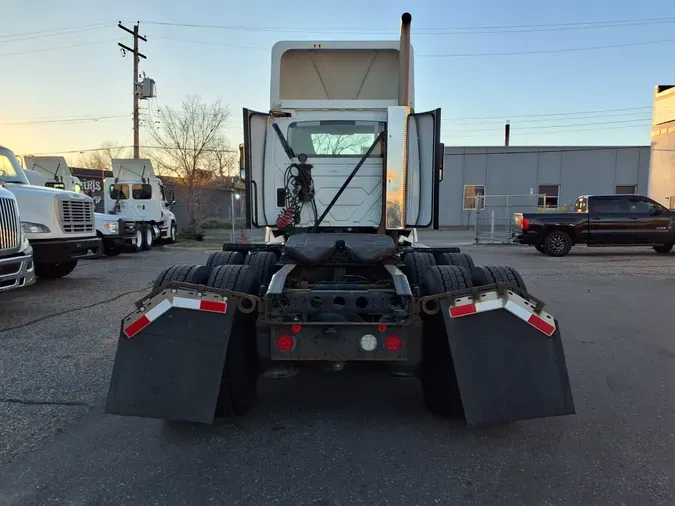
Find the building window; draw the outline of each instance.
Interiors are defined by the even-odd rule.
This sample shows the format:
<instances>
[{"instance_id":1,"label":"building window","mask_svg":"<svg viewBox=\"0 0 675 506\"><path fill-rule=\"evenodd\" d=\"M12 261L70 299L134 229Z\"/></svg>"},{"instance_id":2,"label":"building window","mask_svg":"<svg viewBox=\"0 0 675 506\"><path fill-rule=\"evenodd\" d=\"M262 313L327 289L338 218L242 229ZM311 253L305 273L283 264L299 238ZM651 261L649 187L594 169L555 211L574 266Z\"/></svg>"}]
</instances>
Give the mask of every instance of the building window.
<instances>
[{"instance_id":1,"label":"building window","mask_svg":"<svg viewBox=\"0 0 675 506\"><path fill-rule=\"evenodd\" d=\"M464 201L463 210L477 210L477 196L485 196L485 185L464 185ZM481 203L481 209L485 209L485 203L484 199L480 199Z\"/></svg>"},{"instance_id":2,"label":"building window","mask_svg":"<svg viewBox=\"0 0 675 506\"><path fill-rule=\"evenodd\" d=\"M616 188L616 194L636 194L636 185L617 185Z\"/></svg>"},{"instance_id":3,"label":"building window","mask_svg":"<svg viewBox=\"0 0 675 506\"><path fill-rule=\"evenodd\" d=\"M559 185L539 185L538 195L543 195L546 197L540 196L538 200L538 207L553 208L558 208Z\"/></svg>"}]
</instances>

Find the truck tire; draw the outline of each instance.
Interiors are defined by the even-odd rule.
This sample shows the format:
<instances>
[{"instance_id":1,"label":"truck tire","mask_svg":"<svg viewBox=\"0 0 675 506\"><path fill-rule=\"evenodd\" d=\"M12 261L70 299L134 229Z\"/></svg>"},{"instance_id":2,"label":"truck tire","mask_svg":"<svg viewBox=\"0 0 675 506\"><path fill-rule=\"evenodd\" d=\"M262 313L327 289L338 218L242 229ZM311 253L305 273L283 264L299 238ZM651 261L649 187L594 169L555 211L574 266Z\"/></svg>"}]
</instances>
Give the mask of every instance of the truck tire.
<instances>
[{"instance_id":1,"label":"truck tire","mask_svg":"<svg viewBox=\"0 0 675 506\"><path fill-rule=\"evenodd\" d=\"M154 289L156 291L160 289L165 285L171 282L181 282L200 285L206 285L209 278L209 270L206 266L199 265L177 264L179 265L174 265L162 271L155 282Z\"/></svg>"},{"instance_id":2,"label":"truck tire","mask_svg":"<svg viewBox=\"0 0 675 506\"><path fill-rule=\"evenodd\" d=\"M667 244L652 246L656 253L661 254L667 254L673 249L673 245L674 244L671 243Z\"/></svg>"},{"instance_id":3,"label":"truck tire","mask_svg":"<svg viewBox=\"0 0 675 506\"><path fill-rule=\"evenodd\" d=\"M177 229L176 223L172 222L170 226L168 235L166 239L167 244L172 244L176 243Z\"/></svg>"},{"instance_id":4,"label":"truck tire","mask_svg":"<svg viewBox=\"0 0 675 506\"><path fill-rule=\"evenodd\" d=\"M246 256L244 264L250 266L256 276L256 295L264 284L268 286L275 272L275 267L278 261L276 254L264 251L260 251L256 252L253 252Z\"/></svg>"},{"instance_id":5,"label":"truck tire","mask_svg":"<svg viewBox=\"0 0 675 506\"><path fill-rule=\"evenodd\" d=\"M219 251L211 254L208 258L206 263L206 267L210 270L214 269L219 266L224 265L240 265L244 264L244 255L238 252L230 251Z\"/></svg>"},{"instance_id":6,"label":"truck tire","mask_svg":"<svg viewBox=\"0 0 675 506\"><path fill-rule=\"evenodd\" d=\"M406 254L403 258L405 273L411 286L416 285L420 285L423 279L425 272L431 267L436 265L435 259L432 253L414 251Z\"/></svg>"},{"instance_id":7,"label":"truck tire","mask_svg":"<svg viewBox=\"0 0 675 506\"><path fill-rule=\"evenodd\" d=\"M154 233L152 225L144 224L142 227L143 240L142 243L142 248L144 251L148 251L152 249L154 242Z\"/></svg>"},{"instance_id":8,"label":"truck tire","mask_svg":"<svg viewBox=\"0 0 675 506\"><path fill-rule=\"evenodd\" d=\"M135 235L130 247L130 250L135 253L142 251L143 239L143 230L137 227L135 231Z\"/></svg>"},{"instance_id":9,"label":"truck tire","mask_svg":"<svg viewBox=\"0 0 675 506\"><path fill-rule=\"evenodd\" d=\"M114 257L120 255L122 252L122 248L106 248L103 252L105 256L110 257Z\"/></svg>"},{"instance_id":10,"label":"truck tire","mask_svg":"<svg viewBox=\"0 0 675 506\"><path fill-rule=\"evenodd\" d=\"M545 248L541 245L539 244L535 244L534 246L535 248L539 253L546 254Z\"/></svg>"},{"instance_id":11,"label":"truck tire","mask_svg":"<svg viewBox=\"0 0 675 506\"><path fill-rule=\"evenodd\" d=\"M554 257L562 257L567 255L571 249L573 244L572 240L569 234L561 230L554 230L548 234L544 240L543 247L547 254Z\"/></svg>"},{"instance_id":12,"label":"truck tire","mask_svg":"<svg viewBox=\"0 0 675 506\"><path fill-rule=\"evenodd\" d=\"M425 316L422 351L422 366L420 376L425 405L430 412L439 417L463 417L463 411L460 394L458 387L443 315L439 312L438 314ZM465 289L472 287L472 281L467 269L456 266L443 265L428 268L422 281L421 290L423 295L429 295Z\"/></svg>"},{"instance_id":13,"label":"truck tire","mask_svg":"<svg viewBox=\"0 0 675 506\"><path fill-rule=\"evenodd\" d=\"M73 271L78 264L78 260L72 260L54 264L38 264L36 263L34 267L36 276L45 279L53 279L65 277Z\"/></svg>"},{"instance_id":14,"label":"truck tire","mask_svg":"<svg viewBox=\"0 0 675 506\"><path fill-rule=\"evenodd\" d=\"M480 267L474 267L471 272L472 281L474 286L481 286L495 284L504 284L509 283L526 292L527 292L526 284L516 269L506 266L484 266Z\"/></svg>"},{"instance_id":15,"label":"truck tire","mask_svg":"<svg viewBox=\"0 0 675 506\"><path fill-rule=\"evenodd\" d=\"M216 416L223 417L243 415L249 411L257 402L257 392L258 370L255 320L251 315L242 313L235 308L227 309L236 311L231 329L216 408ZM252 267L245 265L222 265L212 271L208 281L208 286L240 292L253 294L255 289L255 277Z\"/></svg>"},{"instance_id":16,"label":"truck tire","mask_svg":"<svg viewBox=\"0 0 675 506\"><path fill-rule=\"evenodd\" d=\"M475 264L474 264L473 260L470 255L463 253L441 253L436 259L437 265L453 265L468 268L469 270L473 268Z\"/></svg>"}]
</instances>

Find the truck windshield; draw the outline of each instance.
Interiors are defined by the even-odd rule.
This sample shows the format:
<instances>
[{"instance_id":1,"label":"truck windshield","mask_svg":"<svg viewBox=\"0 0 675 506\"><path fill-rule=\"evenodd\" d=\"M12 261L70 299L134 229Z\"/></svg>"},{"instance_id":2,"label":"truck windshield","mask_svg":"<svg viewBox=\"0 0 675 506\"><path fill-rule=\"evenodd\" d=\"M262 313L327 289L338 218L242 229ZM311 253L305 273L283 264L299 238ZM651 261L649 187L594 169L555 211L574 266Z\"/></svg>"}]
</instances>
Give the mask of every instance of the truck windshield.
<instances>
[{"instance_id":1,"label":"truck windshield","mask_svg":"<svg viewBox=\"0 0 675 506\"><path fill-rule=\"evenodd\" d=\"M29 184L26 176L15 155L8 149L0 147L0 182L9 183Z\"/></svg>"},{"instance_id":2,"label":"truck windshield","mask_svg":"<svg viewBox=\"0 0 675 506\"><path fill-rule=\"evenodd\" d=\"M303 153L310 157L361 157L367 152L376 138L385 128L385 123L374 121L329 120L327 121L314 121L294 122L289 125L288 132L288 141L295 155ZM383 157L381 146L376 146L370 157Z\"/></svg>"}]
</instances>

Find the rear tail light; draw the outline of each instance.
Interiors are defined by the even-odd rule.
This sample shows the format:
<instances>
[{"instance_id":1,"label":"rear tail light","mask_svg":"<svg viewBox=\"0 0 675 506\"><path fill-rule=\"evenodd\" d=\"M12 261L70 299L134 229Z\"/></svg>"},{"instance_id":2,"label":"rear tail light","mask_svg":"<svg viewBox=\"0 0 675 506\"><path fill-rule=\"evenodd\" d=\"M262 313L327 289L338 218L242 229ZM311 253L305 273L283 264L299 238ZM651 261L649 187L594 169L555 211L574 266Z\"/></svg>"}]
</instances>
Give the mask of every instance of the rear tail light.
<instances>
[{"instance_id":1,"label":"rear tail light","mask_svg":"<svg viewBox=\"0 0 675 506\"><path fill-rule=\"evenodd\" d=\"M393 336L388 336L385 340L385 348L389 351L397 351L401 349L402 345L402 341L400 337L399 336L391 335Z\"/></svg>"},{"instance_id":2,"label":"rear tail light","mask_svg":"<svg viewBox=\"0 0 675 506\"><path fill-rule=\"evenodd\" d=\"M529 219L525 218L522 218L521 222L521 226L522 230L526 230L529 228L530 224Z\"/></svg>"},{"instance_id":3,"label":"rear tail light","mask_svg":"<svg viewBox=\"0 0 675 506\"><path fill-rule=\"evenodd\" d=\"M286 352L292 350L295 344L295 339L290 335L285 334L278 337L276 341L277 348L282 352Z\"/></svg>"}]
</instances>

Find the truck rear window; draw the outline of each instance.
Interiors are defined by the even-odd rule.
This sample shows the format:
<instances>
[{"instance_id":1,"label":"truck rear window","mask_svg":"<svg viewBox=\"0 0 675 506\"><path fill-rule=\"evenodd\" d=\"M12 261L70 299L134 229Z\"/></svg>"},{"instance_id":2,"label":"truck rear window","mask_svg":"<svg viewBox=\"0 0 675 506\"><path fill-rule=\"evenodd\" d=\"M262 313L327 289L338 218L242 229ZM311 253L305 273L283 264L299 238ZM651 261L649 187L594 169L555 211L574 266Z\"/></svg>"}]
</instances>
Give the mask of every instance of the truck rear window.
<instances>
[{"instance_id":1,"label":"truck rear window","mask_svg":"<svg viewBox=\"0 0 675 506\"><path fill-rule=\"evenodd\" d=\"M376 121L326 120L322 121L308 121L291 123L288 128L288 141L295 155L303 153L310 157L360 157L366 153L376 138L385 128L385 123ZM383 157L381 145L375 147L370 157Z\"/></svg>"},{"instance_id":2,"label":"truck rear window","mask_svg":"<svg viewBox=\"0 0 675 506\"><path fill-rule=\"evenodd\" d=\"M148 200L152 198L152 186L149 184L133 184L132 189L132 196L134 200Z\"/></svg>"},{"instance_id":3,"label":"truck rear window","mask_svg":"<svg viewBox=\"0 0 675 506\"><path fill-rule=\"evenodd\" d=\"M129 198L129 188L127 184L112 184L110 187L110 198L114 200L125 200Z\"/></svg>"}]
</instances>

